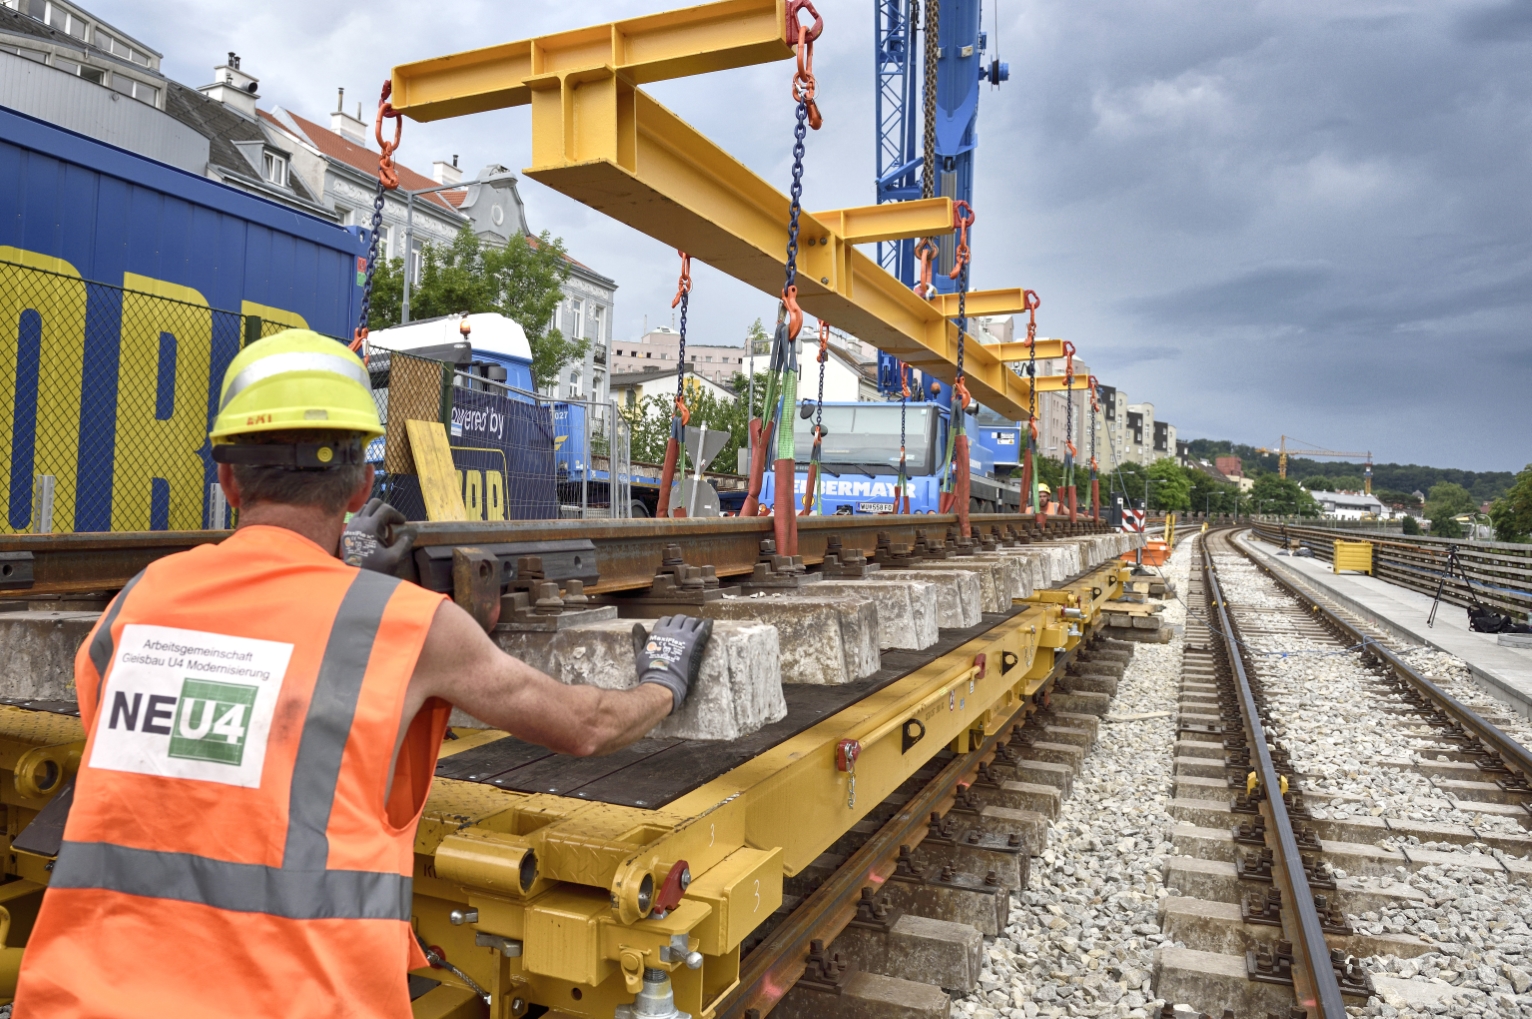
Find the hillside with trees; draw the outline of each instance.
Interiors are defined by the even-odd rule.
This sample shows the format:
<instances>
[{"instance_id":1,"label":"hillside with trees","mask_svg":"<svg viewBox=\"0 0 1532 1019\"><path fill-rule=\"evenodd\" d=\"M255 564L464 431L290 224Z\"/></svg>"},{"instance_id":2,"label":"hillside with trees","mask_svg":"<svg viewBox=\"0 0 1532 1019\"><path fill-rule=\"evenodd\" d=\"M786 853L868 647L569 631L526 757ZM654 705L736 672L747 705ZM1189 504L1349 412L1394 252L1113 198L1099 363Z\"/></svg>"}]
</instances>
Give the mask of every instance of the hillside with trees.
<instances>
[{"instance_id":1,"label":"hillside with trees","mask_svg":"<svg viewBox=\"0 0 1532 1019\"><path fill-rule=\"evenodd\" d=\"M1374 463L1373 490L1385 504L1411 504L1413 492L1429 493L1435 486L1446 483L1459 486L1469 494L1475 506L1503 497L1517 479L1513 472L1477 472L1412 464ZM1319 460L1289 455L1287 476L1310 490L1355 490L1361 487L1363 464L1339 460ZM1253 446L1222 440L1196 439L1189 442L1191 456L1212 462L1215 456L1238 455L1246 474L1253 477L1264 473L1277 474L1279 457L1276 453L1260 454Z\"/></svg>"}]
</instances>

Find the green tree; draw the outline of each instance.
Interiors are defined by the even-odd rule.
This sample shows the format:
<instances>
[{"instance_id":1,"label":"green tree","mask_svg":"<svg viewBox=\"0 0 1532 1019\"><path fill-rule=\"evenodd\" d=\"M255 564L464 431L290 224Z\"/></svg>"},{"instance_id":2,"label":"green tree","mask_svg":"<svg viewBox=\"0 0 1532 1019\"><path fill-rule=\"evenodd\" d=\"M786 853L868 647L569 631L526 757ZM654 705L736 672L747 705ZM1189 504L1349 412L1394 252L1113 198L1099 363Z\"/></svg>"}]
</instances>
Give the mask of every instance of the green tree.
<instances>
[{"instance_id":1,"label":"green tree","mask_svg":"<svg viewBox=\"0 0 1532 1019\"><path fill-rule=\"evenodd\" d=\"M742 397L732 399L719 395L703 384L689 380L687 401L691 426L698 427L705 424L710 432L727 431L731 437L707 468L713 471L731 473L736 470L738 450L749 443L745 401ZM663 463L666 444L670 434L674 394L647 397L618 409L631 428L630 455L633 460L656 464ZM743 383L745 377L741 375L737 379Z\"/></svg>"},{"instance_id":2,"label":"green tree","mask_svg":"<svg viewBox=\"0 0 1532 1019\"><path fill-rule=\"evenodd\" d=\"M1393 489L1375 487L1373 493L1384 505L1395 507L1404 507L1415 508L1419 507L1419 502L1411 493Z\"/></svg>"},{"instance_id":3,"label":"green tree","mask_svg":"<svg viewBox=\"0 0 1532 1019\"><path fill-rule=\"evenodd\" d=\"M1120 464L1101 481L1104 493L1103 502L1112 503L1116 493L1121 493L1129 503L1145 498L1145 479L1148 475L1146 467L1136 463L1126 462Z\"/></svg>"},{"instance_id":4,"label":"green tree","mask_svg":"<svg viewBox=\"0 0 1532 1019\"><path fill-rule=\"evenodd\" d=\"M1464 530L1454 516L1443 516L1439 518L1432 518L1430 531L1433 536L1452 539L1462 539Z\"/></svg>"},{"instance_id":5,"label":"green tree","mask_svg":"<svg viewBox=\"0 0 1532 1019\"><path fill-rule=\"evenodd\" d=\"M1038 481L1042 484L1048 485L1054 501L1061 501L1064 482L1064 466L1061 460L1042 455L1035 457L1034 466ZM1077 464L1076 475L1077 489L1081 481L1081 472ZM1088 486L1088 467L1084 476Z\"/></svg>"},{"instance_id":6,"label":"green tree","mask_svg":"<svg viewBox=\"0 0 1532 1019\"><path fill-rule=\"evenodd\" d=\"M551 384L566 365L584 358L590 340L566 337L550 323L571 270L563 243L546 232L534 239L518 233L503 249L486 245L466 226L446 245L427 244L422 248L420 280L411 287L411 318L419 320L453 314L496 312L514 320L525 330L531 349L533 383L540 387ZM368 328L378 330L397 324L402 317L403 259L393 259L380 263L376 271Z\"/></svg>"},{"instance_id":7,"label":"green tree","mask_svg":"<svg viewBox=\"0 0 1532 1019\"><path fill-rule=\"evenodd\" d=\"M1422 531L1419 523L1415 517L1411 515L1404 515L1402 522L1402 533L1406 535L1420 535Z\"/></svg>"},{"instance_id":8,"label":"green tree","mask_svg":"<svg viewBox=\"0 0 1532 1019\"><path fill-rule=\"evenodd\" d=\"M752 353L757 357L769 355L772 337L766 330L763 325L762 319L758 317L747 330L745 344L746 356L749 357Z\"/></svg>"},{"instance_id":9,"label":"green tree","mask_svg":"<svg viewBox=\"0 0 1532 1019\"><path fill-rule=\"evenodd\" d=\"M1495 530L1497 540L1508 542L1525 542L1532 533L1532 463L1517 474L1515 481L1504 497L1495 501L1490 512L1490 518Z\"/></svg>"},{"instance_id":10,"label":"green tree","mask_svg":"<svg viewBox=\"0 0 1532 1019\"><path fill-rule=\"evenodd\" d=\"M1336 491L1335 486L1328 477L1320 475L1315 475L1303 479L1301 483L1304 488L1310 491Z\"/></svg>"},{"instance_id":11,"label":"green tree","mask_svg":"<svg viewBox=\"0 0 1532 1019\"><path fill-rule=\"evenodd\" d=\"M1283 479L1274 474L1265 474L1257 479L1248 495L1247 505L1259 513L1306 517L1318 517L1320 510L1311 495L1292 479Z\"/></svg>"},{"instance_id":12,"label":"green tree","mask_svg":"<svg viewBox=\"0 0 1532 1019\"><path fill-rule=\"evenodd\" d=\"M1190 494L1192 486L1186 471L1169 457L1157 460L1149 466L1147 473L1152 482L1150 496L1151 508L1169 512L1185 511L1191 508Z\"/></svg>"},{"instance_id":13,"label":"green tree","mask_svg":"<svg viewBox=\"0 0 1532 1019\"><path fill-rule=\"evenodd\" d=\"M1191 486L1189 494L1190 510L1196 513L1226 514L1234 512L1236 498L1238 491L1237 486L1222 482L1206 472L1189 468L1187 472Z\"/></svg>"},{"instance_id":14,"label":"green tree","mask_svg":"<svg viewBox=\"0 0 1532 1019\"><path fill-rule=\"evenodd\" d=\"M1425 514L1433 522L1432 533L1444 536L1437 528L1437 523L1451 517L1475 511L1476 505L1472 496L1463 486L1450 482L1439 482L1430 488L1424 509Z\"/></svg>"}]
</instances>

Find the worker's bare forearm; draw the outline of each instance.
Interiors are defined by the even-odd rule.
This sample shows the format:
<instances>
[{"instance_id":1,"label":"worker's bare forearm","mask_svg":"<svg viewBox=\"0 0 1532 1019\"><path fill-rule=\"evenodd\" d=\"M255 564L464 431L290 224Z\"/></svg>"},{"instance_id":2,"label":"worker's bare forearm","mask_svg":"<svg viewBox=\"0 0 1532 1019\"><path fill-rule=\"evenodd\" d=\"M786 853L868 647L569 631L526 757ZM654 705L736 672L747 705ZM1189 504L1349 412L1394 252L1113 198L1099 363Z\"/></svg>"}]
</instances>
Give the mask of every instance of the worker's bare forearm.
<instances>
[{"instance_id":1,"label":"worker's bare forearm","mask_svg":"<svg viewBox=\"0 0 1532 1019\"><path fill-rule=\"evenodd\" d=\"M631 690L607 690L589 686L563 684L527 664L500 651L459 607L445 602L439 609L412 678L405 715L406 723L429 697L439 697L489 725L561 753L583 756L609 753L640 738L670 712L674 696L664 687L648 683Z\"/></svg>"},{"instance_id":2,"label":"worker's bare forearm","mask_svg":"<svg viewBox=\"0 0 1532 1019\"><path fill-rule=\"evenodd\" d=\"M591 724L586 752L591 755L603 755L624 747L641 738L670 713L673 705L673 696L667 688L653 683L646 683L629 690L596 690L600 697L596 712Z\"/></svg>"}]
</instances>

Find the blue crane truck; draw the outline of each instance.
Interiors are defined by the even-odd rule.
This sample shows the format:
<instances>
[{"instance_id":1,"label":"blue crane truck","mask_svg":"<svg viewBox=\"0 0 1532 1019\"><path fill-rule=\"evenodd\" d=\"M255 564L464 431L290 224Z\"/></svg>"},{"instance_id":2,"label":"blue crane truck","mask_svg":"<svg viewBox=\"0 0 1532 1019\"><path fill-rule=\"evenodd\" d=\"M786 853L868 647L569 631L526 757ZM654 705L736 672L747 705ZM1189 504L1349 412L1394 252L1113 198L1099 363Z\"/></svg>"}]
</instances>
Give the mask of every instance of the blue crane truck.
<instances>
[{"instance_id":1,"label":"blue crane truck","mask_svg":"<svg viewBox=\"0 0 1532 1019\"><path fill-rule=\"evenodd\" d=\"M822 511L825 515L894 513L900 445L900 406L899 402L825 402L823 412L825 436L822 442L819 491ZM937 400L908 402L904 417L906 474L911 513L938 512L942 469L946 455L950 408ZM983 433L970 422L971 512L1020 512L1020 486L1002 477L1008 464L982 438ZM801 509L807 484L807 471L812 448L812 420L793 415L796 463L795 504ZM775 490L773 473L765 472L760 503L774 506Z\"/></svg>"}]
</instances>

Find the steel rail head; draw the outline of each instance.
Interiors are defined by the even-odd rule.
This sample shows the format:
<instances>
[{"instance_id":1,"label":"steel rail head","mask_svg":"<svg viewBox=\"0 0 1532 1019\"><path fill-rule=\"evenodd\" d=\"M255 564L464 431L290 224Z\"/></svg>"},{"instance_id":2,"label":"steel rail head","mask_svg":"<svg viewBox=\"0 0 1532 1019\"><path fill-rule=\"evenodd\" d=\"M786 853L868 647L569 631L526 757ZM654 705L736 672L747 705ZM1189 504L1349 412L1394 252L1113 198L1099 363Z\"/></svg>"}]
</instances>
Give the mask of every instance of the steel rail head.
<instances>
[{"instance_id":1,"label":"steel rail head","mask_svg":"<svg viewBox=\"0 0 1532 1019\"><path fill-rule=\"evenodd\" d=\"M600 582L586 585L590 594L648 588L666 545L683 542L693 563L714 565L719 576L749 574L759 557L759 540L772 532L771 517L671 519L590 519L420 522L408 524L416 548L586 539L595 547ZM165 531L0 535L0 589L14 590L23 595L116 590L155 560L206 543L217 543L230 535L230 531ZM956 513L887 515L811 516L799 519L801 551L808 565L818 563L830 535L841 536L848 548L875 549L879 532L888 532L893 542L913 543L918 529L939 538L959 522ZM1035 520L1020 514L972 514L972 525L986 531L993 526L1032 530ZM1105 524L1050 522L1045 540L1108 532Z\"/></svg>"},{"instance_id":2,"label":"steel rail head","mask_svg":"<svg viewBox=\"0 0 1532 1019\"><path fill-rule=\"evenodd\" d=\"M1326 624L1337 630L1353 645L1363 645L1362 653L1374 655L1383 661L1403 680L1443 709L1473 734L1499 754L1510 767L1520 772L1525 779L1532 782L1532 751L1412 667L1394 651L1365 633L1346 619L1257 560L1248 549L1233 542L1235 548L1270 577L1283 590L1313 608Z\"/></svg>"},{"instance_id":3,"label":"steel rail head","mask_svg":"<svg viewBox=\"0 0 1532 1019\"><path fill-rule=\"evenodd\" d=\"M1237 687L1254 757L1269 808L1276 841L1275 854L1291 888L1300 951L1296 958L1308 974L1316 1001L1298 1001L1299 1007L1318 1008L1321 1019L1348 1019L1344 1001L1333 967L1320 918L1302 861L1292 823L1281 795L1281 778L1273 762L1251 685L1238 649L1240 644L1219 584L1209 542L1204 539L1201 549L1206 593L1216 613L1219 631Z\"/></svg>"}]
</instances>

